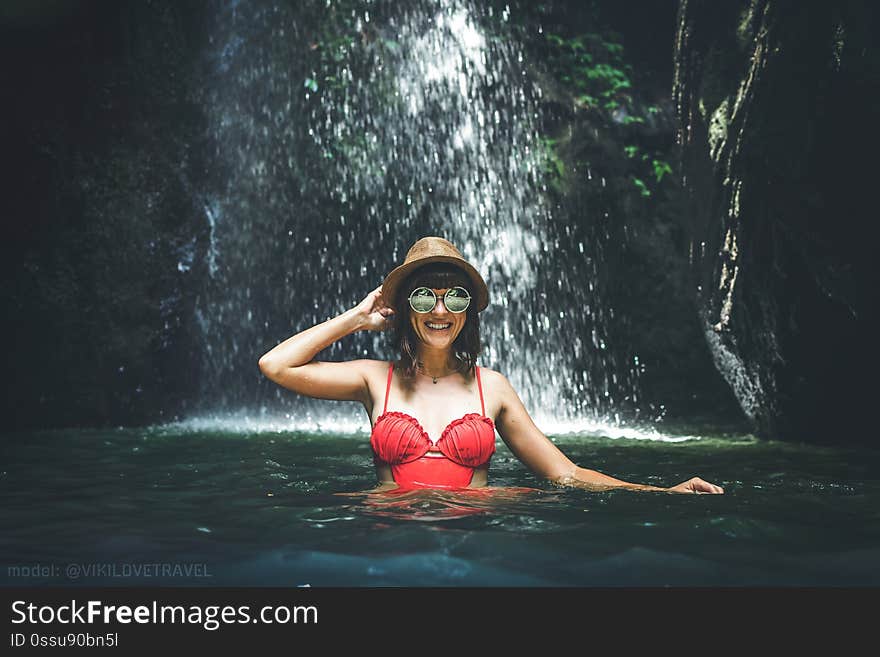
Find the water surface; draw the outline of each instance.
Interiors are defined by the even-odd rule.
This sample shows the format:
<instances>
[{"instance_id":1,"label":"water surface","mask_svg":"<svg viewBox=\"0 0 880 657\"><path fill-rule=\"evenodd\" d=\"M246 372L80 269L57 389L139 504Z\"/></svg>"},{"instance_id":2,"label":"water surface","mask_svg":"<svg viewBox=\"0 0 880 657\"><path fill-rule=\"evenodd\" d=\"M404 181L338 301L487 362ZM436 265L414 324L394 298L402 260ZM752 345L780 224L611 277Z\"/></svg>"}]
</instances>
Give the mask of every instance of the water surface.
<instances>
[{"instance_id":1,"label":"water surface","mask_svg":"<svg viewBox=\"0 0 880 657\"><path fill-rule=\"evenodd\" d=\"M4 435L0 472L3 532L0 536L0 576L4 585L50 585L463 586L549 585L600 586L880 585L879 452L758 441L749 436L704 434L677 442L606 437L580 433L555 436L554 440L577 464L632 481L670 486L697 474L726 488L723 496L559 489L536 478L499 442L490 473L491 489L464 492L426 491L387 495L338 495L366 490L375 484L367 435L356 433L209 430L177 425L139 429L47 431ZM173 564L178 570L143 574L132 574L138 564ZM32 566L56 568L46 575L20 569ZM98 570L90 565L115 564L116 571Z\"/></svg>"}]
</instances>

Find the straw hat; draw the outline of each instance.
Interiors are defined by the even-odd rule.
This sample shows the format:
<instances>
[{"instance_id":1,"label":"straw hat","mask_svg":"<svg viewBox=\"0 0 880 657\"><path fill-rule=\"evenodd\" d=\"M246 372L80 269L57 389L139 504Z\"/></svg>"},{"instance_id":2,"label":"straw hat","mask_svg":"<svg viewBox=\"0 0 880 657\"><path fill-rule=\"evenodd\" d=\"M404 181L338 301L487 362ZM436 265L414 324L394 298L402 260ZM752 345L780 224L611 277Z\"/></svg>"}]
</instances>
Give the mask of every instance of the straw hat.
<instances>
[{"instance_id":1,"label":"straw hat","mask_svg":"<svg viewBox=\"0 0 880 657\"><path fill-rule=\"evenodd\" d=\"M403 263L391 271L385 278L382 284L382 295L388 305L394 303L399 287L409 274L418 268L433 263L448 263L459 267L468 277L473 282L470 290L477 312L484 310L488 304L489 298L488 289L483 279L474 267L465 260L459 250L447 240L436 236L429 236L420 239L409 249Z\"/></svg>"}]
</instances>

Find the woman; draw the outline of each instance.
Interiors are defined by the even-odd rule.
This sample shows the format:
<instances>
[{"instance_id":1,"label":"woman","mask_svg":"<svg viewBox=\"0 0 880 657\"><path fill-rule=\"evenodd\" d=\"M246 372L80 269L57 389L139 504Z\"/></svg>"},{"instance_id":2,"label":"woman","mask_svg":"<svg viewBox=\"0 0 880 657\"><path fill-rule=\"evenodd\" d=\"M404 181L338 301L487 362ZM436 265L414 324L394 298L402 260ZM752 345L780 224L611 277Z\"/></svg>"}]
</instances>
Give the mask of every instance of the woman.
<instances>
[{"instance_id":1,"label":"woman","mask_svg":"<svg viewBox=\"0 0 880 657\"><path fill-rule=\"evenodd\" d=\"M722 487L694 478L669 488L627 482L574 464L536 427L512 386L501 373L475 365L480 348L479 313L489 305L488 288L480 275L446 239L425 236L411 247L403 264L394 269L360 304L336 317L292 336L264 355L258 365L266 377L292 391L315 398L362 402L372 423L371 443L379 482L377 490L425 488L476 488L486 486L489 462L495 448L495 430L517 457L536 474L558 485L600 490L614 488L685 493L723 493ZM313 362L315 355L341 338L361 330L382 331L392 327L401 358L394 363L365 359L342 362Z\"/></svg>"}]
</instances>

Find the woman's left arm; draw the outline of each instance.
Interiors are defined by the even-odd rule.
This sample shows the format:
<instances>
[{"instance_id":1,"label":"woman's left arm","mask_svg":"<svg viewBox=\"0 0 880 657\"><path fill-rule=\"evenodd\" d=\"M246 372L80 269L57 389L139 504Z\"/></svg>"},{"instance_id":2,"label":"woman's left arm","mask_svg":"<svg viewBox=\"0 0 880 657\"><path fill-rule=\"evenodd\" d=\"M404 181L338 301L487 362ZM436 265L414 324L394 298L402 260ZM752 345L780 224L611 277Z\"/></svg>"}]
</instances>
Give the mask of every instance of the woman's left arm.
<instances>
[{"instance_id":1,"label":"woman's left arm","mask_svg":"<svg viewBox=\"0 0 880 657\"><path fill-rule=\"evenodd\" d=\"M670 488L665 488L623 481L594 470L579 467L564 455L535 425L516 392L505 377L493 371L493 383L501 396L501 407L495 422L497 430L514 455L535 473L561 486L577 487L595 491L622 488L636 490L684 493L724 493L723 488L695 477Z\"/></svg>"}]
</instances>

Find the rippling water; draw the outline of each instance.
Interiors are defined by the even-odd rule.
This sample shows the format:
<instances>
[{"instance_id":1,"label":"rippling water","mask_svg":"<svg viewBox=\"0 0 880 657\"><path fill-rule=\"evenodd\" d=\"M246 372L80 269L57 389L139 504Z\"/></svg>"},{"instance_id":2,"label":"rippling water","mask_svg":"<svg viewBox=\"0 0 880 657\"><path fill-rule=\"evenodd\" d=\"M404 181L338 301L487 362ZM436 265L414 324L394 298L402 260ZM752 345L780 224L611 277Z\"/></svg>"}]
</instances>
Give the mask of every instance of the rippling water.
<instances>
[{"instance_id":1,"label":"rippling water","mask_svg":"<svg viewBox=\"0 0 880 657\"><path fill-rule=\"evenodd\" d=\"M348 495L375 485L367 435L271 431L254 432L167 427L97 431L74 430L4 435L0 483L3 496L0 577L5 585L162 585L352 586L569 585L586 586L745 585L880 585L880 483L877 476L880 452L760 442L748 436L706 434L680 441L620 439L584 434L559 435L553 439L576 463L633 481L670 486L696 474L725 487L725 496L687 496L617 490L599 493L555 488L533 477L500 442L490 473L490 489L457 492L423 491L386 495ZM195 575L123 576L123 564L205 564ZM12 566L58 566L58 573L24 576ZM88 564L116 563L116 572L88 570ZM85 565L76 577L65 569L71 563Z\"/></svg>"}]
</instances>

